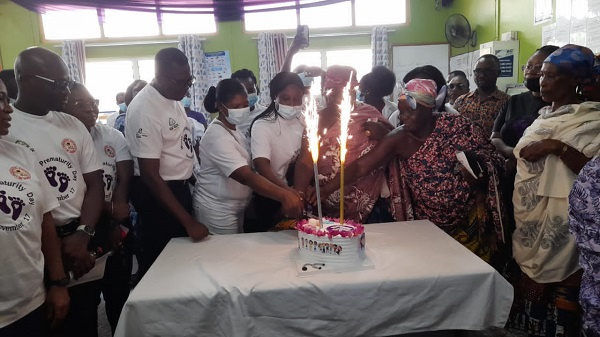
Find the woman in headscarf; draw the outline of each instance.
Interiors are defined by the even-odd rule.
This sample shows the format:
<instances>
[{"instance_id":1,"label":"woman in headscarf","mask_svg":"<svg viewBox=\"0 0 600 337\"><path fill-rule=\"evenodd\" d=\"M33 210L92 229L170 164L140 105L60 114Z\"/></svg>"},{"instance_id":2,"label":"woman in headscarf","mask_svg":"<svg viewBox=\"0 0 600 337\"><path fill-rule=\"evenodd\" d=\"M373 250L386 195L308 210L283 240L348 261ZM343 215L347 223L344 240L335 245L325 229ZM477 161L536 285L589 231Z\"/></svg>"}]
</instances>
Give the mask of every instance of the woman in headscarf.
<instances>
[{"instance_id":1,"label":"woman in headscarf","mask_svg":"<svg viewBox=\"0 0 600 337\"><path fill-rule=\"evenodd\" d=\"M358 84L356 77L356 72L353 68L345 66L330 66L327 71L324 90L327 106L319 112L319 134L321 138L318 163L319 179L319 184L324 185L331 181L338 173L340 169L340 145L338 139L340 135L340 106L345 88L350 80L350 102L355 102L350 117L347 133L353 137L348 139L345 165L349 165L356 160L367 153L375 146L376 142L370 139L363 126L367 121L376 122L391 131L392 127L383 115L376 109L369 105L355 101L355 88ZM344 214L345 218L361 223L369 222L368 218L376 203L382 195L382 190L385 185L385 175L384 166L372 168L359 179L345 185L344 204ZM313 176L313 168L312 159L306 142L304 142L295 172L294 187L299 191L305 194ZM332 217L339 217L340 194L338 189L322 199L323 214Z\"/></svg>"},{"instance_id":2,"label":"woman in headscarf","mask_svg":"<svg viewBox=\"0 0 600 337\"><path fill-rule=\"evenodd\" d=\"M435 113L437 90L435 82L427 79L413 79L406 84L406 88L400 94L398 102L403 125L388 134L367 154L347 167L345 181L347 185L374 169L391 161L400 163L399 173L403 179L392 179L394 172L390 171L390 188L393 198L397 198L403 183L407 186L410 192L415 219L428 219L485 260L489 261L495 248L495 239L502 240L501 214L497 189L496 168L500 166L501 161L480 128L461 115L445 113ZM335 177L331 182L322 187L321 193L326 196L339 187L339 178ZM457 152L464 152L473 171L475 178L459 163Z\"/></svg>"},{"instance_id":3,"label":"woman in headscarf","mask_svg":"<svg viewBox=\"0 0 600 337\"><path fill-rule=\"evenodd\" d=\"M300 150L305 127L302 111L304 85L301 79L295 72L279 72L271 81L269 86L272 102L252 123L250 127L250 137L252 161L257 172L272 183L284 189L288 189L292 182L288 180L288 170L298 157ZM273 199L254 194L253 203L255 210L257 221L245 223L245 232L267 231L283 218L280 212L281 204Z\"/></svg>"},{"instance_id":4,"label":"woman in headscarf","mask_svg":"<svg viewBox=\"0 0 600 337\"><path fill-rule=\"evenodd\" d=\"M513 150L517 161L517 171L513 199L516 230L513 236L513 255L522 272L515 276L515 300L511 317L512 326L523 329L536 336L579 336L580 314L577 302L581 274L575 240L568 230L568 195L580 170L600 149L600 103L592 102L582 103L577 93L577 87L591 82L594 56L588 48L575 45L567 45L552 53L543 62L540 81L542 99L552 104L540 110L540 115L525 132Z\"/></svg>"}]
</instances>

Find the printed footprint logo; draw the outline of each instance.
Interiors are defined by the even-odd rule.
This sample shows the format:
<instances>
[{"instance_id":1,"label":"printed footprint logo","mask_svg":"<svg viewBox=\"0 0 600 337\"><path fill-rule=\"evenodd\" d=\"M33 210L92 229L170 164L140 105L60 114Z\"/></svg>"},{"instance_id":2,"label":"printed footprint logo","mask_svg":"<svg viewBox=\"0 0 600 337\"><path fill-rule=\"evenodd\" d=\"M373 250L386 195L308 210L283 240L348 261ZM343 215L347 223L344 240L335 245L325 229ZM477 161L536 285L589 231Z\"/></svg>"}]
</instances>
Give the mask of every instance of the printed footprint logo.
<instances>
[{"instance_id":1,"label":"printed footprint logo","mask_svg":"<svg viewBox=\"0 0 600 337\"><path fill-rule=\"evenodd\" d=\"M0 209L3 213L8 214L9 214L11 210L9 206L8 205L8 198L6 194L6 191L2 190L0 190Z\"/></svg>"},{"instance_id":2,"label":"printed footprint logo","mask_svg":"<svg viewBox=\"0 0 600 337\"><path fill-rule=\"evenodd\" d=\"M105 185L107 191L110 191L112 185L113 179L112 175L108 174L105 174L104 176L106 180Z\"/></svg>"},{"instance_id":3,"label":"printed footprint logo","mask_svg":"<svg viewBox=\"0 0 600 337\"><path fill-rule=\"evenodd\" d=\"M17 197L10 197L8 198L11 202L12 214L12 218L15 222L18 219L22 211L23 207L25 204L21 198Z\"/></svg>"},{"instance_id":4,"label":"printed footprint logo","mask_svg":"<svg viewBox=\"0 0 600 337\"><path fill-rule=\"evenodd\" d=\"M61 193L66 191L68 187L70 179L67 175L67 174L60 172L57 173L58 178L58 182L60 183L59 189L58 189Z\"/></svg>"},{"instance_id":5,"label":"printed footprint logo","mask_svg":"<svg viewBox=\"0 0 600 337\"><path fill-rule=\"evenodd\" d=\"M56 179L56 172L57 168L55 166L51 166L46 168L45 167L44 172L45 174L47 179L52 187L57 187L58 185L58 183Z\"/></svg>"}]
</instances>

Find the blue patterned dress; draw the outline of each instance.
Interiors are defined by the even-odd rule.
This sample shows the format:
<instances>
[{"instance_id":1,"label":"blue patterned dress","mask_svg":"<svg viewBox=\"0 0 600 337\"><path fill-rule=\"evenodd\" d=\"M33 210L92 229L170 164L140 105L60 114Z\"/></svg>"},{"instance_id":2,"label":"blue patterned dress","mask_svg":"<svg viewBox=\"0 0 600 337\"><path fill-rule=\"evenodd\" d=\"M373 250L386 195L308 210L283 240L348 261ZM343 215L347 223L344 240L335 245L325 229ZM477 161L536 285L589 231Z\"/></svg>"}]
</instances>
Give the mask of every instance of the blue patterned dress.
<instances>
[{"instance_id":1,"label":"blue patterned dress","mask_svg":"<svg viewBox=\"0 0 600 337\"><path fill-rule=\"evenodd\" d=\"M580 255L579 262L583 270L583 274L580 292L580 301L583 311L583 327L587 337L600 336L600 157L596 157L583 168L574 184L569 197L569 224L571 233L575 236Z\"/></svg>"}]
</instances>

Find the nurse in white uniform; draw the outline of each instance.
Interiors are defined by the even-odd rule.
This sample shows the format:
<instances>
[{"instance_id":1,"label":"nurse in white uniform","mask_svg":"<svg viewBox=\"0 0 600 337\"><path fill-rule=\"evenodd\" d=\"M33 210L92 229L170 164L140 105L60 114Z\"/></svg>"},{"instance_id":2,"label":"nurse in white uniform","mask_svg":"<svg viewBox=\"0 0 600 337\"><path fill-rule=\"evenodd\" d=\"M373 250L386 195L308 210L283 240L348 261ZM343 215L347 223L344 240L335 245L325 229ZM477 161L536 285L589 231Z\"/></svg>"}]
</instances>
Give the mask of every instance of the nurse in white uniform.
<instances>
[{"instance_id":1,"label":"nurse in white uniform","mask_svg":"<svg viewBox=\"0 0 600 337\"><path fill-rule=\"evenodd\" d=\"M243 214L250 200L252 191L278 201L282 204L283 211L286 216L297 217L302 212L303 202L297 193L274 184L260 175L252 171L250 155L247 150L246 139L235 126L244 120L250 112L246 89L238 80L225 79L219 82L216 88L211 86L204 101L205 109L212 113L219 112L219 116L208 127L205 134L200 143L200 170L199 179L194 188L193 199L194 212L197 220L207 226L211 234L230 234L239 233L243 227Z\"/></svg>"},{"instance_id":2,"label":"nurse in white uniform","mask_svg":"<svg viewBox=\"0 0 600 337\"><path fill-rule=\"evenodd\" d=\"M281 72L272 79L269 86L272 102L262 114L258 116L252 124L250 133L251 153L254 166L257 172L274 184L287 189L293 182L288 180L288 171L298 157L305 128L305 122L302 113L302 101L304 93L304 85L301 79L295 72ZM245 230L250 231L265 231L276 225L282 219L279 213L280 205L277 201L257 195L254 199L254 204L258 220L253 228L249 228L247 223Z\"/></svg>"}]
</instances>

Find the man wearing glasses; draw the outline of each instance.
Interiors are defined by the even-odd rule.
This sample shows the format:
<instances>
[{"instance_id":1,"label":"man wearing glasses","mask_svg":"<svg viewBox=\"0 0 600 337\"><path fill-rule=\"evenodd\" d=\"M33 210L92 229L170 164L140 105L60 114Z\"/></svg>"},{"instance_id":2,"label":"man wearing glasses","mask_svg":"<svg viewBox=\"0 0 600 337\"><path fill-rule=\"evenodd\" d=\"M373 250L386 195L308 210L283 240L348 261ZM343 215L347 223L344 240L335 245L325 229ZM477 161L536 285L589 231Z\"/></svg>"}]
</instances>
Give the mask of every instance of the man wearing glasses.
<instances>
[{"instance_id":1,"label":"man wearing glasses","mask_svg":"<svg viewBox=\"0 0 600 337\"><path fill-rule=\"evenodd\" d=\"M454 103L454 109L481 127L486 137L491 136L494 122L496 117L501 109L509 99L508 95L497 88L496 83L500 73L500 61L495 55L487 54L480 57L477 61L473 70L474 78L477 89L474 91L459 97Z\"/></svg>"},{"instance_id":2,"label":"man wearing glasses","mask_svg":"<svg viewBox=\"0 0 600 337\"><path fill-rule=\"evenodd\" d=\"M70 83L67 67L60 57L48 50L34 47L20 53L15 63L15 75L19 89L12 116L12 127L6 139L21 145L34 152L47 180L59 201L59 207L52 211L58 234L62 242L63 265L76 279L88 272L95 265L95 259L88 249L89 242L95 233L95 227L101 211L103 196L102 167L95 150L91 136L84 127L76 118L60 112L64 108L70 93ZM64 327L66 336L89 335L95 331L97 315L95 308L80 307L81 300L87 296L84 284L68 288L71 299L71 308L65 322ZM59 280L47 280L50 286L65 286L70 282L67 278Z\"/></svg>"},{"instance_id":3,"label":"man wearing glasses","mask_svg":"<svg viewBox=\"0 0 600 337\"><path fill-rule=\"evenodd\" d=\"M132 200L141 218L141 254L140 269L143 274L156 259L171 238L176 237L189 236L193 241L201 240L209 234L205 226L197 222L192 214L192 201L189 186L195 158L191 128L181 101L193 83L195 79L190 73L187 57L177 48L167 48L159 51L155 57L155 77L151 83L143 88L130 103L126 117L126 129L125 133L129 149L136 163L133 183Z\"/></svg>"},{"instance_id":4,"label":"man wearing glasses","mask_svg":"<svg viewBox=\"0 0 600 337\"><path fill-rule=\"evenodd\" d=\"M466 75L463 71L457 70L458 71L453 71L449 73L448 78L448 87L447 104L453 105L457 98L465 94L469 93L469 82Z\"/></svg>"}]
</instances>

